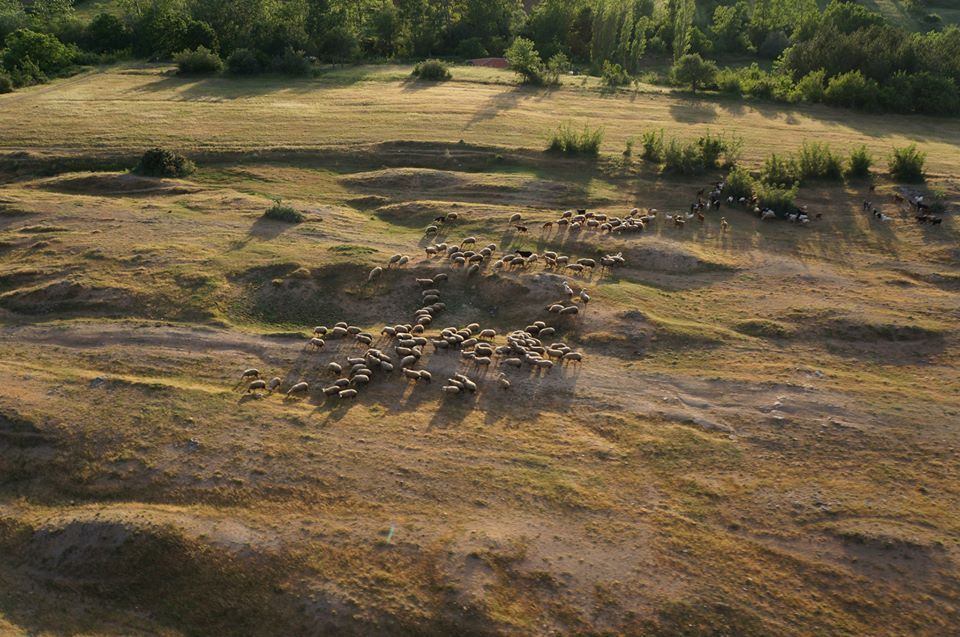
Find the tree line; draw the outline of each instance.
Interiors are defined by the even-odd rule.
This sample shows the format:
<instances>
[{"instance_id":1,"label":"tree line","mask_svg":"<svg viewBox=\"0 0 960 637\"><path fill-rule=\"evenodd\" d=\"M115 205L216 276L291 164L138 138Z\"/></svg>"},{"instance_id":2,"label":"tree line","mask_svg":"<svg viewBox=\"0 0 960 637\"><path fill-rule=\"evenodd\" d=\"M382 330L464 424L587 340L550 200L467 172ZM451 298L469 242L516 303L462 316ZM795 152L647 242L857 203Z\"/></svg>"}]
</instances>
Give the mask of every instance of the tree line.
<instances>
[{"instance_id":1,"label":"tree line","mask_svg":"<svg viewBox=\"0 0 960 637\"><path fill-rule=\"evenodd\" d=\"M225 68L237 74L271 72L299 75L310 73L315 62L338 63L378 60L462 59L508 55L525 60L524 81L540 81L576 69L602 76L609 85L628 84L643 72L650 79L776 100L820 102L863 109L942 114L960 113L960 28L942 28L934 14L920 16L933 28L925 33L913 33L852 1L832 0L823 11L815 0L539 0L528 11L520 0L118 0L118 11L80 19L71 0L0 0L0 91L44 81L78 65L106 62L125 56L154 60L179 59L181 68L201 73ZM650 75L651 69L661 68L673 62L673 72ZM735 62L725 68L712 60Z\"/></svg>"}]
</instances>

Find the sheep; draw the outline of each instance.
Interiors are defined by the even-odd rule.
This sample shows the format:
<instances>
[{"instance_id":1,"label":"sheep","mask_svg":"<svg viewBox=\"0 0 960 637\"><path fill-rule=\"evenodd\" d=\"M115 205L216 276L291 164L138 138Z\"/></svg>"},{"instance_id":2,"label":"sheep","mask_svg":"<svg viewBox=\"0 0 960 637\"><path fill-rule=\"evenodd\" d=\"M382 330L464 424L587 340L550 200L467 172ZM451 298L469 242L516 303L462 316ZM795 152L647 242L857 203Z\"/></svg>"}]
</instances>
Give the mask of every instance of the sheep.
<instances>
[{"instance_id":1,"label":"sheep","mask_svg":"<svg viewBox=\"0 0 960 637\"><path fill-rule=\"evenodd\" d=\"M321 338L313 337L315 338L311 338L307 346L315 350L321 350L325 345L325 341Z\"/></svg>"},{"instance_id":2,"label":"sheep","mask_svg":"<svg viewBox=\"0 0 960 637\"><path fill-rule=\"evenodd\" d=\"M393 371L394 367L392 363L388 361L382 360L381 359L380 366L382 370L388 373Z\"/></svg>"},{"instance_id":3,"label":"sheep","mask_svg":"<svg viewBox=\"0 0 960 637\"><path fill-rule=\"evenodd\" d=\"M416 281L417 284L424 288L432 286L434 284L434 280L429 278L417 278Z\"/></svg>"},{"instance_id":4,"label":"sheep","mask_svg":"<svg viewBox=\"0 0 960 637\"><path fill-rule=\"evenodd\" d=\"M552 304L546 309L550 312L553 313L557 313L561 312L564 308L564 306L559 304Z\"/></svg>"},{"instance_id":5,"label":"sheep","mask_svg":"<svg viewBox=\"0 0 960 637\"><path fill-rule=\"evenodd\" d=\"M596 260L587 258L582 258L577 260L577 264L581 265L585 267L594 268L596 267Z\"/></svg>"},{"instance_id":6,"label":"sheep","mask_svg":"<svg viewBox=\"0 0 960 637\"><path fill-rule=\"evenodd\" d=\"M399 254L393 254L389 259L388 264L388 268L390 264L391 265L397 264L399 262L403 255Z\"/></svg>"},{"instance_id":7,"label":"sheep","mask_svg":"<svg viewBox=\"0 0 960 637\"><path fill-rule=\"evenodd\" d=\"M282 382L279 377L273 377L269 382L267 386L268 392L272 393L280 386Z\"/></svg>"},{"instance_id":8,"label":"sheep","mask_svg":"<svg viewBox=\"0 0 960 637\"><path fill-rule=\"evenodd\" d=\"M348 387L350 383L350 380L346 378L338 378L333 384L341 389L344 389Z\"/></svg>"},{"instance_id":9,"label":"sheep","mask_svg":"<svg viewBox=\"0 0 960 637\"><path fill-rule=\"evenodd\" d=\"M338 321L340 322L335 323L334 327L340 327L345 329L348 325L347 323L343 321Z\"/></svg>"},{"instance_id":10,"label":"sheep","mask_svg":"<svg viewBox=\"0 0 960 637\"><path fill-rule=\"evenodd\" d=\"M552 327L547 327L540 330L538 334L539 337L543 337L550 336L554 334L556 330Z\"/></svg>"},{"instance_id":11,"label":"sheep","mask_svg":"<svg viewBox=\"0 0 960 637\"><path fill-rule=\"evenodd\" d=\"M501 388L506 391L510 389L511 385L510 381L505 377L505 374L501 373L498 377L498 382Z\"/></svg>"},{"instance_id":12,"label":"sheep","mask_svg":"<svg viewBox=\"0 0 960 637\"><path fill-rule=\"evenodd\" d=\"M426 234L430 234L437 233L439 230L438 226L434 225L431 225L426 228L425 232Z\"/></svg>"},{"instance_id":13,"label":"sheep","mask_svg":"<svg viewBox=\"0 0 960 637\"><path fill-rule=\"evenodd\" d=\"M362 329L356 326L348 326L347 329L347 333L351 335L356 335L360 333L361 333Z\"/></svg>"},{"instance_id":14,"label":"sheep","mask_svg":"<svg viewBox=\"0 0 960 637\"><path fill-rule=\"evenodd\" d=\"M358 374L351 379L351 384L357 385L358 384L366 384L370 382L370 376L363 374Z\"/></svg>"},{"instance_id":15,"label":"sheep","mask_svg":"<svg viewBox=\"0 0 960 637\"><path fill-rule=\"evenodd\" d=\"M579 313L579 308L576 306L569 306L571 307L566 307L562 309L558 314L566 316L569 315L575 315Z\"/></svg>"},{"instance_id":16,"label":"sheep","mask_svg":"<svg viewBox=\"0 0 960 637\"><path fill-rule=\"evenodd\" d=\"M286 397L292 397L297 394L302 394L306 393L309 389L309 383L301 381L293 385L286 393Z\"/></svg>"},{"instance_id":17,"label":"sheep","mask_svg":"<svg viewBox=\"0 0 960 637\"><path fill-rule=\"evenodd\" d=\"M358 393L357 389L344 389L337 394L340 399L352 399L357 397Z\"/></svg>"},{"instance_id":18,"label":"sheep","mask_svg":"<svg viewBox=\"0 0 960 637\"><path fill-rule=\"evenodd\" d=\"M424 304L430 304L436 302L440 300L440 296L433 294L425 296L422 300Z\"/></svg>"},{"instance_id":19,"label":"sheep","mask_svg":"<svg viewBox=\"0 0 960 637\"><path fill-rule=\"evenodd\" d=\"M579 293L579 297L585 306L589 303L591 297L588 294L586 288L583 288Z\"/></svg>"},{"instance_id":20,"label":"sheep","mask_svg":"<svg viewBox=\"0 0 960 637\"><path fill-rule=\"evenodd\" d=\"M349 365L353 366L365 363L365 359L361 357L348 357L346 360Z\"/></svg>"},{"instance_id":21,"label":"sheep","mask_svg":"<svg viewBox=\"0 0 960 637\"><path fill-rule=\"evenodd\" d=\"M471 265L470 265L466 272L467 276L471 276L475 274L479 271L480 267L480 265L475 263Z\"/></svg>"},{"instance_id":22,"label":"sheep","mask_svg":"<svg viewBox=\"0 0 960 637\"><path fill-rule=\"evenodd\" d=\"M251 393L257 390L263 390L267 389L267 382L263 380L256 380L249 383L247 389L247 393Z\"/></svg>"},{"instance_id":23,"label":"sheep","mask_svg":"<svg viewBox=\"0 0 960 637\"><path fill-rule=\"evenodd\" d=\"M488 357L476 357L474 360L475 364L482 366L488 366L492 364L492 359Z\"/></svg>"},{"instance_id":24,"label":"sheep","mask_svg":"<svg viewBox=\"0 0 960 637\"><path fill-rule=\"evenodd\" d=\"M446 394L460 394L460 388L455 386L450 385L446 385L442 387L442 392Z\"/></svg>"},{"instance_id":25,"label":"sheep","mask_svg":"<svg viewBox=\"0 0 960 637\"><path fill-rule=\"evenodd\" d=\"M386 335L384 336L392 337L396 336L396 331L393 327L389 326L385 326L381 331L381 335Z\"/></svg>"},{"instance_id":26,"label":"sheep","mask_svg":"<svg viewBox=\"0 0 960 637\"><path fill-rule=\"evenodd\" d=\"M466 238L461 242L460 246L461 250L464 246L468 245L472 245L475 244L477 240L476 237L471 236Z\"/></svg>"},{"instance_id":27,"label":"sheep","mask_svg":"<svg viewBox=\"0 0 960 637\"><path fill-rule=\"evenodd\" d=\"M410 355L403 357L400 363L400 369L405 369L415 364L417 360L416 356Z\"/></svg>"},{"instance_id":28,"label":"sheep","mask_svg":"<svg viewBox=\"0 0 960 637\"><path fill-rule=\"evenodd\" d=\"M355 338L359 342L368 345L372 344L373 340L371 336L364 334L360 334Z\"/></svg>"},{"instance_id":29,"label":"sheep","mask_svg":"<svg viewBox=\"0 0 960 637\"><path fill-rule=\"evenodd\" d=\"M777 214L772 210L768 209L761 212L761 220L767 220L775 218Z\"/></svg>"},{"instance_id":30,"label":"sheep","mask_svg":"<svg viewBox=\"0 0 960 637\"><path fill-rule=\"evenodd\" d=\"M729 224L725 218L726 217L721 217L720 224L721 228L721 232L726 233L729 228Z\"/></svg>"},{"instance_id":31,"label":"sheep","mask_svg":"<svg viewBox=\"0 0 960 637\"><path fill-rule=\"evenodd\" d=\"M334 385L328 387L324 387L322 390L325 396L330 396L338 394L341 390L340 386Z\"/></svg>"},{"instance_id":32,"label":"sheep","mask_svg":"<svg viewBox=\"0 0 960 637\"><path fill-rule=\"evenodd\" d=\"M532 364L534 367L543 368L549 371L554 365L552 361L544 359L533 361Z\"/></svg>"},{"instance_id":33,"label":"sheep","mask_svg":"<svg viewBox=\"0 0 960 637\"><path fill-rule=\"evenodd\" d=\"M458 215L459 216L457 212L449 212L451 213L447 213L446 218L448 221L452 221L458 219Z\"/></svg>"},{"instance_id":34,"label":"sheep","mask_svg":"<svg viewBox=\"0 0 960 637\"><path fill-rule=\"evenodd\" d=\"M327 333L328 329L324 326L316 326L313 331L314 335L317 336L323 336Z\"/></svg>"},{"instance_id":35,"label":"sheep","mask_svg":"<svg viewBox=\"0 0 960 637\"><path fill-rule=\"evenodd\" d=\"M405 378L416 381L420 379L420 372L417 370L407 369L403 369L402 371Z\"/></svg>"},{"instance_id":36,"label":"sheep","mask_svg":"<svg viewBox=\"0 0 960 637\"><path fill-rule=\"evenodd\" d=\"M410 261L410 257L405 255L403 255L398 261L397 263L398 267L404 266L405 265Z\"/></svg>"},{"instance_id":37,"label":"sheep","mask_svg":"<svg viewBox=\"0 0 960 637\"><path fill-rule=\"evenodd\" d=\"M330 333L330 337L338 337L347 335L347 331L346 327L338 327L340 326L334 328Z\"/></svg>"},{"instance_id":38,"label":"sheep","mask_svg":"<svg viewBox=\"0 0 960 637\"><path fill-rule=\"evenodd\" d=\"M383 271L383 267L377 266L372 269L369 274L367 281L368 283L373 281L381 276Z\"/></svg>"},{"instance_id":39,"label":"sheep","mask_svg":"<svg viewBox=\"0 0 960 637\"><path fill-rule=\"evenodd\" d=\"M521 221L522 217L523 216L519 213L515 213L510 217L509 222L511 224L517 223L517 222Z\"/></svg>"},{"instance_id":40,"label":"sheep","mask_svg":"<svg viewBox=\"0 0 960 637\"><path fill-rule=\"evenodd\" d=\"M260 378L260 371L254 368L251 368L244 371L241 376L241 381L245 380L249 378Z\"/></svg>"},{"instance_id":41,"label":"sheep","mask_svg":"<svg viewBox=\"0 0 960 637\"><path fill-rule=\"evenodd\" d=\"M327 367L328 372L335 376L341 375L342 371L342 366L335 362L330 362Z\"/></svg>"},{"instance_id":42,"label":"sheep","mask_svg":"<svg viewBox=\"0 0 960 637\"><path fill-rule=\"evenodd\" d=\"M479 334L478 333L478 338L483 339L492 339L496 337L496 330L487 328L487 329L481 330Z\"/></svg>"}]
</instances>

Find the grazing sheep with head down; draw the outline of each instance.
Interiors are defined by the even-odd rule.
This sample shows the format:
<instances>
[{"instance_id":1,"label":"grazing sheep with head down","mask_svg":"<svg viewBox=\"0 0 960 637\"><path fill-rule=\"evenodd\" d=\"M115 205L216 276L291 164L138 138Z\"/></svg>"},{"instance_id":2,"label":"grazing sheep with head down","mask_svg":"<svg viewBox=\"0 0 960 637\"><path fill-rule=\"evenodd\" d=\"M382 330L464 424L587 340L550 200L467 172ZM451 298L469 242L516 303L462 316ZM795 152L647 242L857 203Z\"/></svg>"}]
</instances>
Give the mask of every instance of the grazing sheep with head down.
<instances>
[{"instance_id":1,"label":"grazing sheep with head down","mask_svg":"<svg viewBox=\"0 0 960 637\"><path fill-rule=\"evenodd\" d=\"M286 393L286 397L293 397L296 395L300 395L305 394L309 391L309 386L307 382L298 382L288 389Z\"/></svg>"}]
</instances>

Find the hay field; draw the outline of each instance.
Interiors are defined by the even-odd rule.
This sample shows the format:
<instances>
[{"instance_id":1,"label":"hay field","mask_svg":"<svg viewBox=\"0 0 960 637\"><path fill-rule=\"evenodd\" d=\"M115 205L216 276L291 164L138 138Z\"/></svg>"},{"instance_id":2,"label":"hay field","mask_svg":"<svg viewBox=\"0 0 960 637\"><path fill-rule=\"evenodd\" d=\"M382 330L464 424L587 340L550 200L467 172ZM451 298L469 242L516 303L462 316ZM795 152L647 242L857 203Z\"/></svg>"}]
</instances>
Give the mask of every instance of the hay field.
<instances>
[{"instance_id":1,"label":"hay field","mask_svg":"<svg viewBox=\"0 0 960 637\"><path fill-rule=\"evenodd\" d=\"M161 67L120 67L0 97L0 372L0 571L0 633L29 635L489 635L608 634L668 636L950 635L960 620L960 489L957 477L960 411L960 229L952 212L939 227L920 225L891 196L897 184L804 186L799 203L824 216L807 226L761 220L729 206L681 229L660 219L638 235L559 234L539 227L570 207L621 216L635 206L682 212L718 175L676 180L619 157L626 136L653 125L694 137L705 129L735 131L747 138L746 163L809 139L876 148L914 139L930 152L931 184L958 205L956 122L700 101L673 94L609 94L573 85L547 93L515 89L489 70L440 86L410 86L401 67L355 70L304 83L187 81L163 75ZM478 322L503 334L543 319L585 359L541 374L508 369L509 392L451 352L426 348L421 365L435 376L431 385L378 374L353 403L324 400L325 365L365 351L353 341L330 339L320 353L307 346L312 326L344 320L370 331L411 320L420 295L415 277L449 274L441 293L447 308L432 328ZM556 250L576 258L623 252L624 268L563 278L592 297L579 316L562 320L544 309L558 298L558 275L541 267L471 276L422 252L429 242L470 237L506 252ZM545 132L564 119L605 125L607 135L601 160L562 159L541 152ZM156 143L193 152L200 169L186 180L155 180L117 170ZM240 372L249 367L313 388L305 398L253 397L237 389ZM442 380L459 370L478 380L477 394L441 396ZM278 197L307 216L296 226L260 218ZM368 286L367 272L398 252L413 260ZM459 212L436 239L423 234L435 216ZM861 210L866 197L894 219L883 224ZM506 221L518 211L531 231L520 235Z\"/></svg>"}]
</instances>

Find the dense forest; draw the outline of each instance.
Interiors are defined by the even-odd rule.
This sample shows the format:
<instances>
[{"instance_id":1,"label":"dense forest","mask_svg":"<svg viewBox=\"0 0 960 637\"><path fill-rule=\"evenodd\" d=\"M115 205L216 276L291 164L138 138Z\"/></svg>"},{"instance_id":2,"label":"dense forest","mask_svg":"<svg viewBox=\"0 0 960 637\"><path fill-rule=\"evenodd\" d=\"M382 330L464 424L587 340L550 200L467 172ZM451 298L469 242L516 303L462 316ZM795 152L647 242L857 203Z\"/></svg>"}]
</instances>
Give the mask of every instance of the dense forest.
<instances>
[{"instance_id":1,"label":"dense forest","mask_svg":"<svg viewBox=\"0 0 960 637\"><path fill-rule=\"evenodd\" d=\"M204 72L310 74L318 64L433 58L462 59L506 55L525 82L548 82L571 70L601 76L608 86L625 85L639 79L790 102L819 102L867 110L946 115L960 113L960 28L945 25L923 0L909 0L904 3L927 32L910 30L855 2L833 0L825 7L813 0L546 0L526 5L517 0L120 0L106 12L90 16L68 0L0 0L0 93L41 82L81 67L130 57L152 60L177 60L182 72Z\"/></svg>"}]
</instances>

